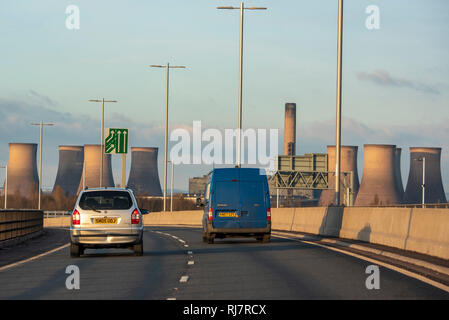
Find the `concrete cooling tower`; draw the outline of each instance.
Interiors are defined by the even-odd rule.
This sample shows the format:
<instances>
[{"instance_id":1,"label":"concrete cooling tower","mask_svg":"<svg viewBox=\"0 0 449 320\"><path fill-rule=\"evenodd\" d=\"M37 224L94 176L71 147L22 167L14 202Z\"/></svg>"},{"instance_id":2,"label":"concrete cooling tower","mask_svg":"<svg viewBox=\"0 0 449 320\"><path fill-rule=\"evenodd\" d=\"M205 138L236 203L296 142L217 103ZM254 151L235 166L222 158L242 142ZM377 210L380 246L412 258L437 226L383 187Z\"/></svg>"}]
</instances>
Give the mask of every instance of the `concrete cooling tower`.
<instances>
[{"instance_id":1,"label":"concrete cooling tower","mask_svg":"<svg viewBox=\"0 0 449 320\"><path fill-rule=\"evenodd\" d=\"M284 148L283 146L284 155L296 155L296 103L286 103L285 106L284 134Z\"/></svg>"},{"instance_id":2,"label":"concrete cooling tower","mask_svg":"<svg viewBox=\"0 0 449 320\"><path fill-rule=\"evenodd\" d=\"M31 143L9 143L8 179L8 196L13 195L17 193L21 196L26 197L30 197L34 192L37 194L39 186L39 181L36 158L37 144Z\"/></svg>"},{"instance_id":3,"label":"concrete cooling tower","mask_svg":"<svg viewBox=\"0 0 449 320\"><path fill-rule=\"evenodd\" d=\"M404 203L411 204L422 203L422 173L423 165L422 158L425 158L425 203L443 203L447 202L445 195L442 181L440 165L441 155L441 148L410 147L410 168L409 175L404 198Z\"/></svg>"},{"instance_id":4,"label":"concrete cooling tower","mask_svg":"<svg viewBox=\"0 0 449 320\"><path fill-rule=\"evenodd\" d=\"M79 182L78 194L82 190L83 185L84 173L85 175L85 186L89 188L100 187L100 169L101 149L101 145L94 145L90 144L88 145L84 145L84 162L83 173ZM111 154L105 154L103 160L103 187L115 187L114 183L111 162Z\"/></svg>"},{"instance_id":5,"label":"concrete cooling tower","mask_svg":"<svg viewBox=\"0 0 449 320\"><path fill-rule=\"evenodd\" d=\"M359 189L359 181L357 165L357 160L358 146L341 146L341 171L346 172L353 171L354 188L353 192L355 197ZM334 203L335 193L335 173L333 174L329 174L329 185L330 189L322 191L319 202L319 206L328 206ZM335 171L335 146L327 146L328 156L328 171ZM344 189L343 182L344 178L341 174L340 199L340 203L344 203L344 193L347 191Z\"/></svg>"},{"instance_id":6,"label":"concrete cooling tower","mask_svg":"<svg viewBox=\"0 0 449 320\"><path fill-rule=\"evenodd\" d=\"M400 148L396 148L395 151L395 175L396 187L398 191L400 198L400 202L401 204L404 196L404 191L402 179L401 170L401 153L402 149Z\"/></svg>"},{"instance_id":7,"label":"concrete cooling tower","mask_svg":"<svg viewBox=\"0 0 449 320\"><path fill-rule=\"evenodd\" d=\"M159 179L157 162L158 152L158 148L144 147L131 147L131 167L127 187L133 190L136 195L163 196Z\"/></svg>"},{"instance_id":8,"label":"concrete cooling tower","mask_svg":"<svg viewBox=\"0 0 449 320\"><path fill-rule=\"evenodd\" d=\"M84 150L83 146L59 146L59 163L58 170L53 190L54 193L58 186L64 191L65 195L70 197L76 195L80 182L82 175L83 170L84 154Z\"/></svg>"},{"instance_id":9,"label":"concrete cooling tower","mask_svg":"<svg viewBox=\"0 0 449 320\"><path fill-rule=\"evenodd\" d=\"M396 169L396 145L382 145L366 144L364 147L364 163L363 174L360 187L355 202L355 206L386 205L393 205L401 202L401 194L398 185Z\"/></svg>"}]
</instances>

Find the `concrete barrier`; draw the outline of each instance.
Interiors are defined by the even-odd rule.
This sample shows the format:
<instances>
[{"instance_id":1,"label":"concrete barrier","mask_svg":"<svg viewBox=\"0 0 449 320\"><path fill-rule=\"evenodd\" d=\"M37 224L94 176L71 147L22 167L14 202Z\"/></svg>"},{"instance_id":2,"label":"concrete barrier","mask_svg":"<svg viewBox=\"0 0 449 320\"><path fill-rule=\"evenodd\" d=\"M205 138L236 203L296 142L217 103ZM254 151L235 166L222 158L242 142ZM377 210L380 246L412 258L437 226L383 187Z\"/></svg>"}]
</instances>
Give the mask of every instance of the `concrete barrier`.
<instances>
[{"instance_id":1,"label":"concrete barrier","mask_svg":"<svg viewBox=\"0 0 449 320\"><path fill-rule=\"evenodd\" d=\"M272 208L272 230L304 232L318 235L331 236L368 242L425 254L449 260L449 209L403 208L373 207L349 207L345 208L331 207L304 207L302 208ZM143 217L144 225L150 226L175 225L183 225L200 227L203 214L203 210L193 210L191 211L159 212L153 212ZM70 217L45 218L44 227L66 227L70 225Z\"/></svg>"}]
</instances>

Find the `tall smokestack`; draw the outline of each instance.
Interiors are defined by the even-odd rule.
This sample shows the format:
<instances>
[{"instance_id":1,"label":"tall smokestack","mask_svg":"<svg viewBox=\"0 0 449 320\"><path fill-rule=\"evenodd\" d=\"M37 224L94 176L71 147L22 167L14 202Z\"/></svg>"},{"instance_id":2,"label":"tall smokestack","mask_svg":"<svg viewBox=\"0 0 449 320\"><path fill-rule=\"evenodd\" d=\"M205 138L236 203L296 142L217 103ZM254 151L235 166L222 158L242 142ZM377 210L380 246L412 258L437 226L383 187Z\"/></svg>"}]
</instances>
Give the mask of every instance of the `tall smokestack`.
<instances>
[{"instance_id":1,"label":"tall smokestack","mask_svg":"<svg viewBox=\"0 0 449 320\"><path fill-rule=\"evenodd\" d=\"M127 187L133 190L134 193L138 195L163 196L159 179L157 162L158 152L158 148L144 147L131 147L131 168Z\"/></svg>"},{"instance_id":2,"label":"tall smokestack","mask_svg":"<svg viewBox=\"0 0 449 320\"><path fill-rule=\"evenodd\" d=\"M396 148L395 151L395 177L397 192L400 198L398 199L400 199L399 203L402 203L402 201L404 197L404 191L402 179L401 170L401 153L402 149L400 148Z\"/></svg>"},{"instance_id":3,"label":"tall smokestack","mask_svg":"<svg viewBox=\"0 0 449 320\"><path fill-rule=\"evenodd\" d=\"M58 186L64 191L65 195L70 197L76 195L80 182L82 176L83 168L84 154L84 150L83 146L68 146L60 145L59 148L59 161L58 170L53 190L54 193Z\"/></svg>"},{"instance_id":4,"label":"tall smokestack","mask_svg":"<svg viewBox=\"0 0 449 320\"><path fill-rule=\"evenodd\" d=\"M395 153L396 145L384 145L364 144L364 163L363 174L359 191L358 192L355 203L356 206L383 205L392 205L400 203L401 199L397 186L397 180L395 170Z\"/></svg>"},{"instance_id":5,"label":"tall smokestack","mask_svg":"<svg viewBox=\"0 0 449 320\"><path fill-rule=\"evenodd\" d=\"M348 172L353 171L353 179L354 183L353 187L354 199L359 189L359 181L357 164L357 160L358 146L341 146L341 172ZM334 203L335 197L335 173L333 174L329 174L329 189L322 191L319 202L319 206L328 206ZM328 156L328 171L335 171L335 146L327 146ZM340 203L343 203L345 190L343 184L344 178L342 174L340 179L341 183ZM346 177L349 184L350 182L350 177Z\"/></svg>"},{"instance_id":6,"label":"tall smokestack","mask_svg":"<svg viewBox=\"0 0 449 320\"><path fill-rule=\"evenodd\" d=\"M101 150L101 146L97 144L85 144L84 147L84 162L83 173L80 180L79 184L78 193L82 190L83 185L84 173L85 175L85 186L89 188L99 187L100 183L100 168ZM115 187L114 183L111 162L111 154L105 154L103 160L103 187Z\"/></svg>"},{"instance_id":7,"label":"tall smokestack","mask_svg":"<svg viewBox=\"0 0 449 320\"><path fill-rule=\"evenodd\" d=\"M440 165L441 157L441 148L414 147L410 147L410 168L409 175L404 198L404 203L417 204L422 202L422 171L423 165L422 158L425 158L425 203L443 203L447 202L442 181Z\"/></svg>"},{"instance_id":8,"label":"tall smokestack","mask_svg":"<svg viewBox=\"0 0 449 320\"><path fill-rule=\"evenodd\" d=\"M284 155L296 155L296 103L286 103L285 106L284 134Z\"/></svg>"},{"instance_id":9,"label":"tall smokestack","mask_svg":"<svg viewBox=\"0 0 449 320\"><path fill-rule=\"evenodd\" d=\"M8 177L8 196L13 195L17 193L21 196L26 197L30 197L33 193L37 194L39 186L39 180L37 168L36 154L37 150L37 144L31 143L9 143ZM3 190L1 194L5 194Z\"/></svg>"}]
</instances>

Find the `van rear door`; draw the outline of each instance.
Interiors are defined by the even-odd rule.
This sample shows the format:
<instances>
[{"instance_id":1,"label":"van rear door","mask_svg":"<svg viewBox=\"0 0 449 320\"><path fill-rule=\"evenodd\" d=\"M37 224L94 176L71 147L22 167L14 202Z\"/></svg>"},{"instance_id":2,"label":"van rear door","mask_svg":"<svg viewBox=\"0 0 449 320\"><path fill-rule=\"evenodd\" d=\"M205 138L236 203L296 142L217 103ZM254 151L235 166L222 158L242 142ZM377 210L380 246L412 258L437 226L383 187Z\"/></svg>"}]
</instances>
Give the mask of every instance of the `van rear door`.
<instances>
[{"instance_id":1,"label":"van rear door","mask_svg":"<svg viewBox=\"0 0 449 320\"><path fill-rule=\"evenodd\" d=\"M240 219L239 192L239 182L235 179L225 181L216 181L214 184L214 194L212 207L214 211L213 214L213 224L214 228L240 228L239 217Z\"/></svg>"},{"instance_id":2,"label":"van rear door","mask_svg":"<svg viewBox=\"0 0 449 320\"><path fill-rule=\"evenodd\" d=\"M240 196L239 194L241 211L240 224L240 228L265 228L267 225L266 211L265 194L266 193L264 184L261 179L254 181L241 181L240 184Z\"/></svg>"}]
</instances>

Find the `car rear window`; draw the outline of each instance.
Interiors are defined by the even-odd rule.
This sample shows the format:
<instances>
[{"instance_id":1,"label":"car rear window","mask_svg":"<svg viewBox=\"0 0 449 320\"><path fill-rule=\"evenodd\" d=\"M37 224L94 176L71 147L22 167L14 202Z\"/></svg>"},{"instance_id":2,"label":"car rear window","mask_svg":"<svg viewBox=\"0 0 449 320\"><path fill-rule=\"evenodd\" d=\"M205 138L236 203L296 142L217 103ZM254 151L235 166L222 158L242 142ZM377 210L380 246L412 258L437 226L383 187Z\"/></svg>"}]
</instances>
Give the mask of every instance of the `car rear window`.
<instances>
[{"instance_id":1,"label":"car rear window","mask_svg":"<svg viewBox=\"0 0 449 320\"><path fill-rule=\"evenodd\" d=\"M131 197L129 193L125 191L92 191L88 192L83 193L79 202L79 206L84 210L94 209L95 210L122 210L131 208L133 204Z\"/></svg>"}]
</instances>

